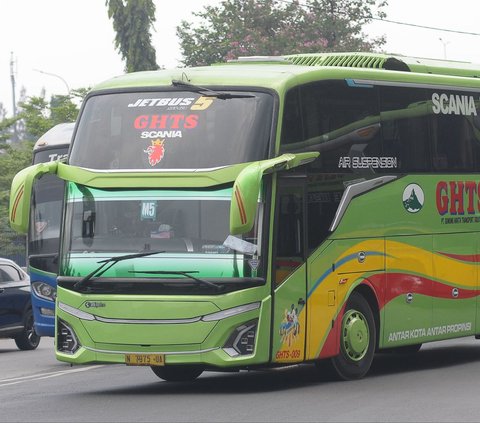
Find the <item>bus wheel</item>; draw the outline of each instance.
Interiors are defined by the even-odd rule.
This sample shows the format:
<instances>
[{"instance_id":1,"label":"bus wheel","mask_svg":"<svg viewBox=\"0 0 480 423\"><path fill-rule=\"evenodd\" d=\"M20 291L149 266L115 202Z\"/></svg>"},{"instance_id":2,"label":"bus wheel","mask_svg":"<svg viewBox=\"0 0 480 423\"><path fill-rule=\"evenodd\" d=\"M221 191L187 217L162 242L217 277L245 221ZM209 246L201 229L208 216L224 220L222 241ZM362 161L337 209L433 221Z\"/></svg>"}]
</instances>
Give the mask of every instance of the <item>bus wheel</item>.
<instances>
[{"instance_id":1,"label":"bus wheel","mask_svg":"<svg viewBox=\"0 0 480 423\"><path fill-rule=\"evenodd\" d=\"M23 331L17 336L14 339L17 346L20 350L33 350L37 348L40 342L40 336L35 332L34 325L34 320L33 315L31 310L28 310L25 315L24 326Z\"/></svg>"},{"instance_id":2,"label":"bus wheel","mask_svg":"<svg viewBox=\"0 0 480 423\"><path fill-rule=\"evenodd\" d=\"M340 337L340 353L331 359L334 370L339 377L344 380L349 380L362 378L369 371L374 356L376 341L376 336L375 323L372 311L368 303L362 295L354 291L348 301L342 321Z\"/></svg>"},{"instance_id":3,"label":"bus wheel","mask_svg":"<svg viewBox=\"0 0 480 423\"><path fill-rule=\"evenodd\" d=\"M151 366L152 371L160 378L166 381L173 382L180 382L191 381L199 377L203 373L203 369L201 367L193 366Z\"/></svg>"}]
</instances>

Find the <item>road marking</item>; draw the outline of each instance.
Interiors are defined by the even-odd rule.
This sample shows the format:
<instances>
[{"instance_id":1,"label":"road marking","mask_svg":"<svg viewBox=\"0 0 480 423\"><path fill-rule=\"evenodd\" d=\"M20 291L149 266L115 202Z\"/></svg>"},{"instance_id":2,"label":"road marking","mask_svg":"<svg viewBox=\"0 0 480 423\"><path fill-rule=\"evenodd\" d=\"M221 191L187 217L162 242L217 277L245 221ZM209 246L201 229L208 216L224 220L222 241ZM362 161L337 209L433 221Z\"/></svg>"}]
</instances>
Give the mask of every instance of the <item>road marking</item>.
<instances>
[{"instance_id":1,"label":"road marking","mask_svg":"<svg viewBox=\"0 0 480 423\"><path fill-rule=\"evenodd\" d=\"M59 371L47 373L43 373L35 375L24 376L4 379L0 379L0 387L8 386L25 382L35 381L66 375L72 373L77 373L104 367L104 365L96 365L74 369L71 369Z\"/></svg>"}]
</instances>

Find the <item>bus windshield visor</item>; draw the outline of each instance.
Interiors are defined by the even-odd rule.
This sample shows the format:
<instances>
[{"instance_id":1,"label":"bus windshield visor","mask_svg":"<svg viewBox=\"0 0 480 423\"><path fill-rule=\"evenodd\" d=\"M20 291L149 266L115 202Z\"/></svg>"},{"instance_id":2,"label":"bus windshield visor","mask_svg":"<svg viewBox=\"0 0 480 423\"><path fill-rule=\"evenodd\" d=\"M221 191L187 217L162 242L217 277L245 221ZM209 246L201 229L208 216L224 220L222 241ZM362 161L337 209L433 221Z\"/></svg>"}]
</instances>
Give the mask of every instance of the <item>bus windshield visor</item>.
<instances>
[{"instance_id":1,"label":"bus windshield visor","mask_svg":"<svg viewBox=\"0 0 480 423\"><path fill-rule=\"evenodd\" d=\"M210 169L245 162L267 159L272 122L274 100L270 93L229 91L232 95L228 96L224 90L220 96L204 96L200 93L185 91L113 93L94 96L88 99L82 112L70 155L69 164L92 169L179 170Z\"/></svg>"},{"instance_id":2,"label":"bus windshield visor","mask_svg":"<svg viewBox=\"0 0 480 423\"><path fill-rule=\"evenodd\" d=\"M256 273L260 254L260 224L263 207L259 203L257 219L251 232L233 240L229 233L229 217L231 188L217 190L181 191L155 190L121 191L81 188L75 195L67 204L65 242L68 249L71 270L75 267L74 263L87 259L95 263L94 257L102 258L141 252L158 251L163 254L139 260L156 264L154 270L160 271L166 269L179 271L199 270L204 274L217 277L252 276L252 265Z\"/></svg>"}]
</instances>

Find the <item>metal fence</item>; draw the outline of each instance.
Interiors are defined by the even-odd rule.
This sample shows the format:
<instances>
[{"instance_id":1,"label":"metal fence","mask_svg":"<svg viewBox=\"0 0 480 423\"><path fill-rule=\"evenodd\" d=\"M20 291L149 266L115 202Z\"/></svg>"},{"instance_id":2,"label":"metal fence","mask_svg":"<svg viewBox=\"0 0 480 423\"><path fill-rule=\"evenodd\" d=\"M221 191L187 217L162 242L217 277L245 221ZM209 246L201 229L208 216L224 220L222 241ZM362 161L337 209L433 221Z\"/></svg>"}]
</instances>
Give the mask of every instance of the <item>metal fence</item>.
<instances>
[{"instance_id":1,"label":"metal fence","mask_svg":"<svg viewBox=\"0 0 480 423\"><path fill-rule=\"evenodd\" d=\"M9 238L7 242L3 236L0 245L0 257L8 258L16 262L20 266L26 266L26 237L22 235L16 235Z\"/></svg>"}]
</instances>

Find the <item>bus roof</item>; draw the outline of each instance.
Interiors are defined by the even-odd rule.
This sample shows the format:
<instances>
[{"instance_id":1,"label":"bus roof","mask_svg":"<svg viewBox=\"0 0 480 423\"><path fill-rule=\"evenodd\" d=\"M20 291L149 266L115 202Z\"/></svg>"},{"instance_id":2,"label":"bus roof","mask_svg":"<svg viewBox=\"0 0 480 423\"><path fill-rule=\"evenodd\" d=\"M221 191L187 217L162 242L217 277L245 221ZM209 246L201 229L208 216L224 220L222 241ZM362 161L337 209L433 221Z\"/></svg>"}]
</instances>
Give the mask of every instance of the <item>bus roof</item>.
<instances>
[{"instance_id":1,"label":"bus roof","mask_svg":"<svg viewBox=\"0 0 480 423\"><path fill-rule=\"evenodd\" d=\"M41 136L36 142L34 146L34 151L41 149L46 148L63 145L69 145L71 141L75 123L61 123L53 127Z\"/></svg>"},{"instance_id":2,"label":"bus roof","mask_svg":"<svg viewBox=\"0 0 480 423\"><path fill-rule=\"evenodd\" d=\"M402 81L415 79L421 82L434 81L439 84L452 84L452 80L460 86L480 86L480 64L454 61L440 60L374 53L314 53L279 56L263 56L243 57L229 62L206 66L131 73L112 78L97 85L93 91L139 87L172 86L172 80L181 80L195 85L264 87L276 90L289 85L289 81L304 82L321 78L343 78L352 77L375 78L381 80L397 80Z\"/></svg>"}]
</instances>

